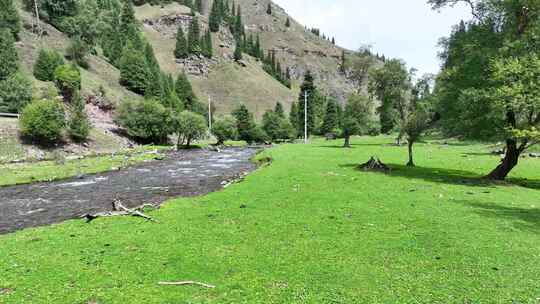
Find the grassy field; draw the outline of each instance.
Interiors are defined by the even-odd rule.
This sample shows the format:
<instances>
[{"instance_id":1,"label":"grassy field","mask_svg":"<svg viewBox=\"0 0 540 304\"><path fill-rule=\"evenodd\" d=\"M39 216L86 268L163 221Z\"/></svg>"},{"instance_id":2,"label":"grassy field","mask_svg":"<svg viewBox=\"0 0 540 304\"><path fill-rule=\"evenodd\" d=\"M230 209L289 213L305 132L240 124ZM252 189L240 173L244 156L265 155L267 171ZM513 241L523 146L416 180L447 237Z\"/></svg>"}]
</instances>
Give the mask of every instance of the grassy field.
<instances>
[{"instance_id":1,"label":"grassy field","mask_svg":"<svg viewBox=\"0 0 540 304\"><path fill-rule=\"evenodd\" d=\"M159 222L154 223L135 218L115 218L98 220L89 225L77 220L45 228L31 229L0 237L0 303L160 303L482 303L538 303L540 296L540 160L523 159L508 184L484 184L477 179L495 166L499 158L490 155L488 145L453 143L442 145L434 142L419 144L416 151L417 169L404 168L407 157L405 147L390 146L392 138L357 138L352 149L340 148L341 142L317 141L310 145L282 145L260 155L273 157L273 163L248 176L244 182L204 197L173 200L152 214ZM354 166L375 155L395 169L388 175L356 171ZM158 281L194 280L216 285L214 290L193 286L159 286Z\"/></svg>"}]
</instances>

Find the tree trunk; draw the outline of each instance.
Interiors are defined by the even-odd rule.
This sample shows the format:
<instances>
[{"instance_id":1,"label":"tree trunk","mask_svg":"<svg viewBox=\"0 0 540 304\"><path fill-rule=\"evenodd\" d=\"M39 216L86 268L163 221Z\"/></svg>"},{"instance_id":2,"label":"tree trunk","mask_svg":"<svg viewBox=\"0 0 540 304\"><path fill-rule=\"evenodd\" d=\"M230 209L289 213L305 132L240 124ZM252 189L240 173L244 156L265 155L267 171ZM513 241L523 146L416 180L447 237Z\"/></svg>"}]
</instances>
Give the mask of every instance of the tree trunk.
<instances>
[{"instance_id":1,"label":"tree trunk","mask_svg":"<svg viewBox=\"0 0 540 304\"><path fill-rule=\"evenodd\" d=\"M344 148L349 148L351 147L350 142L350 136L348 135L346 135L345 138Z\"/></svg>"},{"instance_id":2,"label":"tree trunk","mask_svg":"<svg viewBox=\"0 0 540 304\"><path fill-rule=\"evenodd\" d=\"M489 174L484 178L491 180L501 180L499 181L505 180L508 175L511 171L518 163L520 155L523 151L523 149L517 147L517 141L514 139L508 139L506 145L507 145L506 152L504 159L502 159L501 164L494 169L490 174Z\"/></svg>"},{"instance_id":3,"label":"tree trunk","mask_svg":"<svg viewBox=\"0 0 540 304\"><path fill-rule=\"evenodd\" d=\"M415 165L413 159L413 146L414 142L412 141L408 141L408 145L409 161L408 160L407 166L411 167L415 167Z\"/></svg>"},{"instance_id":4,"label":"tree trunk","mask_svg":"<svg viewBox=\"0 0 540 304\"><path fill-rule=\"evenodd\" d=\"M189 136L187 139L186 148L190 148L191 140L191 139Z\"/></svg>"}]
</instances>

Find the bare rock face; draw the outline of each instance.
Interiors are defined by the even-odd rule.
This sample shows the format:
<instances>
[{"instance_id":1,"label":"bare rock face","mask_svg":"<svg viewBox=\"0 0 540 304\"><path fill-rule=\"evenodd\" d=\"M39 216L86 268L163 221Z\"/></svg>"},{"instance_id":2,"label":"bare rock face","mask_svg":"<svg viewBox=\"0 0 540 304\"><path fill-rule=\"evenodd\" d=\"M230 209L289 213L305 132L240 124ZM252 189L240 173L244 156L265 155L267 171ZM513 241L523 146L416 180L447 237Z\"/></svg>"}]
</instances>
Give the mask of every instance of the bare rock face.
<instances>
[{"instance_id":1,"label":"bare rock face","mask_svg":"<svg viewBox=\"0 0 540 304\"><path fill-rule=\"evenodd\" d=\"M185 72L190 75L207 77L211 70L213 66L219 62L214 59L210 59L200 55L198 56L193 55L185 59L176 59L176 63L183 65Z\"/></svg>"},{"instance_id":2,"label":"bare rock face","mask_svg":"<svg viewBox=\"0 0 540 304\"><path fill-rule=\"evenodd\" d=\"M147 19L143 20L143 24L152 28L162 35L169 38L175 38L176 34L180 25L186 33L193 16L182 14L172 14L174 15L169 15L156 19Z\"/></svg>"}]
</instances>

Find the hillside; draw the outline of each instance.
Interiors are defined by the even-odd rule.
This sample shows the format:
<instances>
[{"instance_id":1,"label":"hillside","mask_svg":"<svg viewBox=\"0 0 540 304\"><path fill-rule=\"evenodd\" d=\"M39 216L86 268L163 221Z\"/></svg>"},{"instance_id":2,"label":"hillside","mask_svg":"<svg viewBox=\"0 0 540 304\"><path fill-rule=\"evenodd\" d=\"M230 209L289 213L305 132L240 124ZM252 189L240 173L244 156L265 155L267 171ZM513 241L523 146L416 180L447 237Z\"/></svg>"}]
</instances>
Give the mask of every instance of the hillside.
<instances>
[{"instance_id":1,"label":"hillside","mask_svg":"<svg viewBox=\"0 0 540 304\"><path fill-rule=\"evenodd\" d=\"M214 58L191 58L184 60L174 59L175 36L178 26L187 27L192 18L189 8L175 3L167 5L145 5L137 7L135 13L145 37L152 45L162 70L173 75L186 71L198 98L204 104L211 99L218 116L227 115L240 103L246 104L259 120L265 111L273 108L278 101L284 104L285 110L289 111L291 103L298 98L299 86L306 71L310 70L315 76L316 82L322 92L342 100L353 88L351 82L339 71L342 49L313 34L287 14L282 8L272 3L274 14L268 15L265 10L269 2L265 0L242 0L235 2L240 5L247 34L260 34L263 52L273 51L283 68L290 68L292 80L292 89L287 88L263 70L262 63L246 54L240 64L233 60L235 41L227 26L222 26L220 32L213 34ZM35 98L46 97L52 84L36 80L31 74L40 48L53 49L65 54L70 42L68 36L49 24L42 22L43 36L39 37L29 30L34 21L31 15L22 9L22 1L16 1L23 26L17 46L21 62L21 71L33 82ZM122 100L143 98L119 85L120 73L103 55L99 48L96 53L88 55L89 69L82 69L82 93L87 99L96 96L102 89L106 94L106 98L113 104L119 104ZM114 113L101 111L89 103L87 109L94 127L88 143L83 146L66 144L61 148L68 153L109 152L128 147L134 143L118 135L117 128L113 121ZM26 152L22 155L46 155L48 151L43 152L31 145L25 145L17 137L17 124L12 120L0 121L1 138L0 143L5 149L17 146L14 150ZM208 28L208 10L212 2L204 2L205 11L199 18L203 30ZM289 17L292 25L286 28L285 22Z\"/></svg>"}]
</instances>

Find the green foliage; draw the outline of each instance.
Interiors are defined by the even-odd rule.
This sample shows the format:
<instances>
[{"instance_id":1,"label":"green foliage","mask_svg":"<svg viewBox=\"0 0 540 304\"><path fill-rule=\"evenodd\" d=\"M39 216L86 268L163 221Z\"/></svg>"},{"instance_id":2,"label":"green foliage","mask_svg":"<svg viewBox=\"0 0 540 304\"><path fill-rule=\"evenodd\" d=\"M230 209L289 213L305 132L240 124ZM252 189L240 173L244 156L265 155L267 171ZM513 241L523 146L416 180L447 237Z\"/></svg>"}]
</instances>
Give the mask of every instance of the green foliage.
<instances>
[{"instance_id":1,"label":"green foliage","mask_svg":"<svg viewBox=\"0 0 540 304\"><path fill-rule=\"evenodd\" d=\"M64 108L61 103L51 100L42 100L38 101L34 101L27 105L22 111L19 123L21 132L22 135L43 144L50 144L55 143L61 140L63 131L66 124Z\"/></svg>"},{"instance_id":2,"label":"green foliage","mask_svg":"<svg viewBox=\"0 0 540 304\"><path fill-rule=\"evenodd\" d=\"M11 32L8 28L1 28L0 31L0 81L5 80L13 74L18 70L18 60L19 58L15 46L15 40Z\"/></svg>"},{"instance_id":3,"label":"green foliage","mask_svg":"<svg viewBox=\"0 0 540 304\"><path fill-rule=\"evenodd\" d=\"M88 46L81 38L77 36L72 39L69 46L66 51L68 59L73 61L80 67L85 69L90 68L86 58L89 50Z\"/></svg>"},{"instance_id":4,"label":"green foliage","mask_svg":"<svg viewBox=\"0 0 540 304\"><path fill-rule=\"evenodd\" d=\"M202 115L188 111L183 111L176 116L174 126L175 124L175 132L178 136L178 142L177 146L179 149L181 145L185 145L188 149L193 141L202 139L206 136L207 132L207 127L205 118Z\"/></svg>"},{"instance_id":5,"label":"green foliage","mask_svg":"<svg viewBox=\"0 0 540 304\"><path fill-rule=\"evenodd\" d=\"M233 117L235 118L238 135L239 140L242 140L251 143L255 141L254 135L259 135L254 133L254 129L256 126L252 113L250 113L248 109L245 105L241 104L232 112Z\"/></svg>"},{"instance_id":6,"label":"green foliage","mask_svg":"<svg viewBox=\"0 0 540 304\"><path fill-rule=\"evenodd\" d=\"M60 66L65 64L63 56L59 53L53 50L40 49L38 57L33 69L33 74L38 80L45 81L54 81L54 73L56 69Z\"/></svg>"},{"instance_id":7,"label":"green foliage","mask_svg":"<svg viewBox=\"0 0 540 304\"><path fill-rule=\"evenodd\" d=\"M288 16L286 20L285 26L288 28L291 26L290 18Z\"/></svg>"},{"instance_id":8,"label":"green foliage","mask_svg":"<svg viewBox=\"0 0 540 304\"><path fill-rule=\"evenodd\" d=\"M212 32L218 32L220 28L220 25L222 21L222 16L219 8L221 0L215 0L217 1L213 1L209 18L209 27Z\"/></svg>"},{"instance_id":9,"label":"green foliage","mask_svg":"<svg viewBox=\"0 0 540 304\"><path fill-rule=\"evenodd\" d=\"M295 129L296 136L294 137L299 137L297 136L301 133L298 131L298 127L300 123L299 109L298 102L293 102L291 106L291 108L289 116L289 120L291 124Z\"/></svg>"},{"instance_id":10,"label":"green foliage","mask_svg":"<svg viewBox=\"0 0 540 304\"><path fill-rule=\"evenodd\" d=\"M298 99L298 121L296 126L298 134L305 134L305 124L306 110L305 112L306 100L305 96L307 92L307 125L308 137L315 131L316 127L316 119L315 114L317 109L315 101L317 97L318 93L315 85L313 76L309 70L308 70L304 76L304 81L303 81Z\"/></svg>"},{"instance_id":11,"label":"green foliage","mask_svg":"<svg viewBox=\"0 0 540 304\"><path fill-rule=\"evenodd\" d=\"M230 140L234 140L237 138L238 134L235 120L229 118L226 118L215 121L212 125L212 134L216 137L217 141L217 145L223 145L225 141Z\"/></svg>"},{"instance_id":12,"label":"green foliage","mask_svg":"<svg viewBox=\"0 0 540 304\"><path fill-rule=\"evenodd\" d=\"M188 32L188 49L190 54L198 55L202 52L200 35L200 27L199 23L198 18L197 16L194 16L190 24Z\"/></svg>"},{"instance_id":13,"label":"green foliage","mask_svg":"<svg viewBox=\"0 0 540 304\"><path fill-rule=\"evenodd\" d=\"M26 77L19 73L15 73L5 80L0 81L0 112L15 113L19 113L23 107L31 101L32 97L32 83Z\"/></svg>"},{"instance_id":14,"label":"green foliage","mask_svg":"<svg viewBox=\"0 0 540 304\"><path fill-rule=\"evenodd\" d=\"M277 102L273 112L281 118L286 118L285 112L283 106L284 105L280 102Z\"/></svg>"},{"instance_id":15,"label":"green foliage","mask_svg":"<svg viewBox=\"0 0 540 304\"><path fill-rule=\"evenodd\" d=\"M331 98L330 98L327 103L327 107L326 112L324 118L323 124L321 128L321 132L320 133L324 135L328 133L331 133L338 128L340 124L338 110L339 105L335 99Z\"/></svg>"},{"instance_id":16,"label":"green foliage","mask_svg":"<svg viewBox=\"0 0 540 304\"><path fill-rule=\"evenodd\" d=\"M377 69L371 70L369 74L369 90L370 94L380 100L381 104L377 110L380 117L381 128L381 132L386 134L394 130L394 128L399 126L400 122L405 120L405 110L407 102L407 95L410 91L411 87L409 72L403 62L396 59L385 61L384 66Z\"/></svg>"},{"instance_id":17,"label":"green foliage","mask_svg":"<svg viewBox=\"0 0 540 304\"><path fill-rule=\"evenodd\" d=\"M189 56L188 43L186 39L185 34L181 26L179 26L178 29L176 36L176 44L175 51L174 53L176 58L186 58Z\"/></svg>"},{"instance_id":18,"label":"green foliage","mask_svg":"<svg viewBox=\"0 0 540 304\"><path fill-rule=\"evenodd\" d=\"M212 58L213 56L213 45L211 33L209 30L205 32L205 34L201 40L202 55L208 58Z\"/></svg>"},{"instance_id":19,"label":"green foliage","mask_svg":"<svg viewBox=\"0 0 540 304\"><path fill-rule=\"evenodd\" d=\"M81 142L85 141L88 137L91 129L91 123L86 113L85 108L85 102L78 92L73 96L73 103L71 107L71 111L68 123L68 131L69 135L73 140L77 142Z\"/></svg>"},{"instance_id":20,"label":"green foliage","mask_svg":"<svg viewBox=\"0 0 540 304\"><path fill-rule=\"evenodd\" d=\"M239 61L243 59L242 48L241 46L237 41L234 53L234 59L235 61Z\"/></svg>"},{"instance_id":21,"label":"green foliage","mask_svg":"<svg viewBox=\"0 0 540 304\"><path fill-rule=\"evenodd\" d=\"M162 78L162 74L160 66L155 56L154 50L150 44L146 43L144 51L144 61L146 62L148 75L146 81L146 87L144 92L146 97L161 97L163 93Z\"/></svg>"},{"instance_id":22,"label":"green foliage","mask_svg":"<svg viewBox=\"0 0 540 304\"><path fill-rule=\"evenodd\" d=\"M275 141L284 140L294 139L296 136L296 129L292 125L288 119L274 111L268 111L263 115L262 128L267 136L267 140Z\"/></svg>"},{"instance_id":23,"label":"green foliage","mask_svg":"<svg viewBox=\"0 0 540 304\"><path fill-rule=\"evenodd\" d=\"M120 83L130 90L138 94L144 95L148 85L148 80L151 74L148 68L148 65L145 59L145 53L132 47L126 47L119 61L120 71Z\"/></svg>"},{"instance_id":24,"label":"green foliage","mask_svg":"<svg viewBox=\"0 0 540 304\"><path fill-rule=\"evenodd\" d=\"M0 29L9 29L14 38L17 38L21 29L21 21L13 0L0 0Z\"/></svg>"},{"instance_id":25,"label":"green foliage","mask_svg":"<svg viewBox=\"0 0 540 304\"><path fill-rule=\"evenodd\" d=\"M272 7L271 3L268 3L266 12L268 15L272 15Z\"/></svg>"},{"instance_id":26,"label":"green foliage","mask_svg":"<svg viewBox=\"0 0 540 304\"><path fill-rule=\"evenodd\" d=\"M128 135L142 142L149 143L149 142L158 143L162 143L166 141L168 135L174 131L172 127L173 123L171 111L163 106L159 101L148 99L141 101L123 101L117 110L116 122L125 129Z\"/></svg>"},{"instance_id":27,"label":"green foliage","mask_svg":"<svg viewBox=\"0 0 540 304\"><path fill-rule=\"evenodd\" d=\"M188 78L184 71L183 73L179 73L175 84L175 90L177 95L183 104L185 109L191 111L195 111L196 105L198 102Z\"/></svg>"},{"instance_id":28,"label":"green foliage","mask_svg":"<svg viewBox=\"0 0 540 304\"><path fill-rule=\"evenodd\" d=\"M372 123L373 108L372 101L366 97L361 95L351 95L348 100L344 111L342 125L343 136L345 139L345 147L349 146L350 137L354 135L368 134Z\"/></svg>"},{"instance_id":29,"label":"green foliage","mask_svg":"<svg viewBox=\"0 0 540 304\"><path fill-rule=\"evenodd\" d=\"M81 75L79 70L77 66L69 64L65 64L57 67L54 73L54 79L56 87L58 88L63 97L65 102L72 102L73 95L79 90L81 89Z\"/></svg>"}]
</instances>

